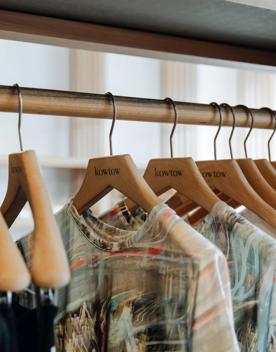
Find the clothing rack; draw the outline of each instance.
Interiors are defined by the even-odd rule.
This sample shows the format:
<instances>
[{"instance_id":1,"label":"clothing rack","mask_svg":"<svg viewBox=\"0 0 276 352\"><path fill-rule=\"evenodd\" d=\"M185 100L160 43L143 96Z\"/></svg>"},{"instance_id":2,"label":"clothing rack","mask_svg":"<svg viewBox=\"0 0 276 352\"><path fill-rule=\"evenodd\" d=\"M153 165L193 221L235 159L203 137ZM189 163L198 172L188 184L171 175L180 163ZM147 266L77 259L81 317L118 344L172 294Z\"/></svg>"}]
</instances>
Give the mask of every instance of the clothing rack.
<instances>
[{"instance_id":1,"label":"clothing rack","mask_svg":"<svg viewBox=\"0 0 276 352\"><path fill-rule=\"evenodd\" d=\"M21 87L21 91L23 99L23 110L24 114L30 114L94 118L100 118L111 119L113 112L111 100L109 96L102 94L97 94L30 88ZM120 120L170 123L174 123L174 114L173 110L169 104L163 100L115 96L115 100L117 105L117 119ZM207 104L203 104L179 102L177 100L178 124L201 125L219 125L219 115L215 108ZM0 88L0 111L7 112L18 112L18 93L14 86L2 86ZM254 128L271 129L275 128L275 123L271 115L266 110L258 109L252 109L254 120ZM236 119L236 127L250 127L251 121L249 114L242 108L234 108ZM223 126L232 126L233 122L232 115L229 109L223 109Z\"/></svg>"}]
</instances>

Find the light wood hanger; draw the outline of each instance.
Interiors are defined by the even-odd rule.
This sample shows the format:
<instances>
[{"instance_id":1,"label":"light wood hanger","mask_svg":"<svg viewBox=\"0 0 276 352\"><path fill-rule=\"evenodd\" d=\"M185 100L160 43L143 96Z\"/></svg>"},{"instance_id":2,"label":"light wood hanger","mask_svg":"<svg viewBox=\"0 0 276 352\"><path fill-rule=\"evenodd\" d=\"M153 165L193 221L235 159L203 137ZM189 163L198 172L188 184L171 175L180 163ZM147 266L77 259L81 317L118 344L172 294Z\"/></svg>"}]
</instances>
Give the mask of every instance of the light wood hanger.
<instances>
[{"instance_id":1,"label":"light wood hanger","mask_svg":"<svg viewBox=\"0 0 276 352\"><path fill-rule=\"evenodd\" d=\"M203 161L197 162L197 165L204 176L206 181L211 187L216 189L227 195L230 198L243 205L261 217L272 226L276 229L276 211L261 198L255 191L249 183L240 168L238 163L234 160L217 160L217 163L213 164L208 161Z\"/></svg>"},{"instance_id":2,"label":"light wood hanger","mask_svg":"<svg viewBox=\"0 0 276 352\"><path fill-rule=\"evenodd\" d=\"M158 196L170 189L174 189L181 195L186 197L195 204L202 207L210 212L219 199L210 188L205 181L192 158L173 158L173 138L178 118L176 105L172 99L166 98L165 100L174 108L175 121L170 136L170 148L171 158L154 159L150 160L144 174L144 178L149 185ZM129 208L133 209L133 205L126 202Z\"/></svg>"},{"instance_id":3,"label":"light wood hanger","mask_svg":"<svg viewBox=\"0 0 276 352\"><path fill-rule=\"evenodd\" d=\"M267 110L274 121L274 129L268 141L267 147L268 149L268 160L266 159L261 159L255 160L255 162L257 166L268 183L272 186L275 191L276 189L276 171L272 164L271 163L271 151L270 144L275 133L276 129L276 115L274 111L272 109L268 108L262 108Z\"/></svg>"},{"instance_id":4,"label":"light wood hanger","mask_svg":"<svg viewBox=\"0 0 276 352\"><path fill-rule=\"evenodd\" d=\"M262 175L260 174L259 170L256 170L256 166L254 162L250 159L250 163L246 163L244 159L238 160L238 162L242 170L254 189L255 184L258 189L260 189L258 193L262 196L261 192L267 192L267 196L265 200L272 206L275 199L275 191L271 187L271 186L267 184L266 180L264 180ZM247 156L247 152L246 143L253 128L254 118L252 112L248 110L245 106L239 106L246 110L250 114L251 118L251 126L249 131L245 139L244 144L245 155ZM203 216L205 212L201 209L197 210L189 218L192 223L197 222ZM229 144L231 157L233 160L233 155L231 142L234 130L235 124L235 116L233 110L231 110L233 115L233 126L229 140ZM226 202L233 207L238 207L240 204L234 200L229 199L225 198L223 194L219 196ZM222 104L230 108L231 108L228 104Z\"/></svg>"},{"instance_id":5,"label":"light wood hanger","mask_svg":"<svg viewBox=\"0 0 276 352\"><path fill-rule=\"evenodd\" d=\"M260 171L266 180L275 191L276 189L276 171L274 166L273 168L273 164L266 159L256 159L254 161Z\"/></svg>"},{"instance_id":6,"label":"light wood hanger","mask_svg":"<svg viewBox=\"0 0 276 352\"><path fill-rule=\"evenodd\" d=\"M29 272L25 263L20 253L9 232L6 224L1 213L0 215L0 275L0 291L5 292L11 291L12 292L20 291L25 289L29 286L31 278Z\"/></svg>"},{"instance_id":7,"label":"light wood hanger","mask_svg":"<svg viewBox=\"0 0 276 352\"><path fill-rule=\"evenodd\" d=\"M117 114L117 109L114 96L110 93L106 93L111 97L113 106L113 120L109 136L110 152L111 156L99 158L90 159L87 168L85 177L80 189L73 199L73 203L79 213L81 213L93 205L110 191L115 188L136 203L148 212L150 212L159 202L157 197L143 178L139 173L132 159L129 155L119 155L113 156L112 143L112 136Z\"/></svg>"},{"instance_id":8,"label":"light wood hanger","mask_svg":"<svg viewBox=\"0 0 276 352\"><path fill-rule=\"evenodd\" d=\"M214 140L214 148L215 160L201 161L196 162L199 169L205 180L212 189L219 191L238 203L243 205L258 215L276 229L276 211L260 197L252 187L244 175L237 161L232 159L228 160L217 160L216 143L217 137L222 125L222 118L221 107L215 103L211 104L218 109L220 116L220 124ZM222 104L223 107L230 107L234 122L235 116L233 110L228 104Z\"/></svg>"},{"instance_id":9,"label":"light wood hanger","mask_svg":"<svg viewBox=\"0 0 276 352\"><path fill-rule=\"evenodd\" d=\"M247 147L247 142L250 135L253 129L254 125L254 117L252 112L249 108L244 105L240 105L236 107L243 108L251 118L251 125L248 133L244 141L244 145L245 159L236 159L245 176L253 188L261 197L264 201L275 209L276 209L276 192L266 180L258 168L254 161L250 158L248 158Z\"/></svg>"},{"instance_id":10,"label":"light wood hanger","mask_svg":"<svg viewBox=\"0 0 276 352\"><path fill-rule=\"evenodd\" d=\"M49 198L45 187L34 150L23 151L21 132L21 123L23 108L22 96L18 84L16 86L18 92L19 106L19 112L18 129L21 152L9 155L9 165L8 186L6 194L1 207L1 211L9 228L18 216L25 204L29 202L32 212L34 224L32 251L30 270L33 283L39 287L44 288L57 288L65 285L69 282L70 274L66 255L60 233L52 211Z\"/></svg>"},{"instance_id":11,"label":"light wood hanger","mask_svg":"<svg viewBox=\"0 0 276 352\"><path fill-rule=\"evenodd\" d=\"M205 209L201 208L197 208L190 212L190 213L185 215L184 219L192 225L196 225L198 223L202 221L202 220L208 213ZM221 201L223 201L229 205L234 208L240 206L239 204L237 205L235 201L231 200L229 200L229 197L224 194L220 193L218 193L218 195Z\"/></svg>"}]
</instances>

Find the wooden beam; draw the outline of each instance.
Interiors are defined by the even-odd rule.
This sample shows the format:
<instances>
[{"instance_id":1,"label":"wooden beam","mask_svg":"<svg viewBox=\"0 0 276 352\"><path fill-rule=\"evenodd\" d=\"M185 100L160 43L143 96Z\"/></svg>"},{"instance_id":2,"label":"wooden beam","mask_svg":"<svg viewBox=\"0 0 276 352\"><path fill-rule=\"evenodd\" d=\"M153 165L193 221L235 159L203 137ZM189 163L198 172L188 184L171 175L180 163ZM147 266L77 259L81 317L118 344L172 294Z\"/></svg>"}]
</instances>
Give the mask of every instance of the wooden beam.
<instances>
[{"instance_id":1,"label":"wooden beam","mask_svg":"<svg viewBox=\"0 0 276 352\"><path fill-rule=\"evenodd\" d=\"M232 63L237 63L239 68L243 64L263 65L269 67L276 67L276 52L272 51L214 42L211 42L161 34L112 27L94 24L35 15L4 10L0 10L0 37L6 39L25 41L46 44L108 52L113 52L150 57L183 61L198 62L236 66Z\"/></svg>"}]
</instances>

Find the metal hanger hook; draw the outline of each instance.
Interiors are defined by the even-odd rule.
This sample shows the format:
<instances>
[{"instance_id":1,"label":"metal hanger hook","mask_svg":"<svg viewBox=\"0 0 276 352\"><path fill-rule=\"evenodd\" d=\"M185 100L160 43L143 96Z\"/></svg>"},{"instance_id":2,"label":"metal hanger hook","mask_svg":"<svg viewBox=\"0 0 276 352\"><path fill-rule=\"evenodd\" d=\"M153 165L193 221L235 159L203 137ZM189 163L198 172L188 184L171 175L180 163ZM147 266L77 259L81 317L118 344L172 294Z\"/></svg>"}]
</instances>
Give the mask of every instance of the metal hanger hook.
<instances>
[{"instance_id":1,"label":"metal hanger hook","mask_svg":"<svg viewBox=\"0 0 276 352\"><path fill-rule=\"evenodd\" d=\"M220 120L219 121L219 126L214 138L214 143L213 141L214 149L214 159L217 160L217 144L216 146L218 136L220 132L223 122L223 117L221 111L221 109L220 105L215 102L213 102L209 104L217 109L218 109L219 113Z\"/></svg>"},{"instance_id":2,"label":"metal hanger hook","mask_svg":"<svg viewBox=\"0 0 276 352\"><path fill-rule=\"evenodd\" d=\"M110 156L114 155L113 154L113 147L112 138L115 124L117 116L117 107L115 102L115 98L113 94L111 92L107 92L106 95L110 96L112 101L113 109L112 123L111 126L109 134L109 140Z\"/></svg>"},{"instance_id":3,"label":"metal hanger hook","mask_svg":"<svg viewBox=\"0 0 276 352\"><path fill-rule=\"evenodd\" d=\"M247 143L248 139L251 134L252 131L254 127L254 117L252 112L251 109L244 105L237 105L236 107L244 109L249 115L251 119L251 122L249 130L246 136L243 145L244 143L244 147L245 157L248 158L247 147Z\"/></svg>"},{"instance_id":4,"label":"metal hanger hook","mask_svg":"<svg viewBox=\"0 0 276 352\"><path fill-rule=\"evenodd\" d=\"M13 86L17 89L18 95L18 129L18 133L20 149L21 153L23 150L23 145L21 131L22 120L23 108L23 99L22 95L21 90L18 84L17 83Z\"/></svg>"},{"instance_id":5,"label":"metal hanger hook","mask_svg":"<svg viewBox=\"0 0 276 352\"><path fill-rule=\"evenodd\" d=\"M263 110L267 110L269 112L272 119L273 121L274 119L274 128L272 133L268 140L267 146L268 150L268 155L270 163L271 161L271 142L273 138L276 131L276 113L271 109L267 107L264 107L260 109Z\"/></svg>"},{"instance_id":6,"label":"metal hanger hook","mask_svg":"<svg viewBox=\"0 0 276 352\"><path fill-rule=\"evenodd\" d=\"M178 115L175 102L169 97L166 97L164 100L172 106L174 110L174 124L170 134L170 153L172 159L174 154L173 151L173 138L175 131L178 120Z\"/></svg>"},{"instance_id":7,"label":"metal hanger hook","mask_svg":"<svg viewBox=\"0 0 276 352\"><path fill-rule=\"evenodd\" d=\"M228 109L230 110L232 115L233 121L232 127L228 142L229 143L229 147L231 159L233 159L232 141L233 135L236 125L236 119L235 114L233 109L230 105L226 103L224 103L220 104L220 106L226 109Z\"/></svg>"}]
</instances>

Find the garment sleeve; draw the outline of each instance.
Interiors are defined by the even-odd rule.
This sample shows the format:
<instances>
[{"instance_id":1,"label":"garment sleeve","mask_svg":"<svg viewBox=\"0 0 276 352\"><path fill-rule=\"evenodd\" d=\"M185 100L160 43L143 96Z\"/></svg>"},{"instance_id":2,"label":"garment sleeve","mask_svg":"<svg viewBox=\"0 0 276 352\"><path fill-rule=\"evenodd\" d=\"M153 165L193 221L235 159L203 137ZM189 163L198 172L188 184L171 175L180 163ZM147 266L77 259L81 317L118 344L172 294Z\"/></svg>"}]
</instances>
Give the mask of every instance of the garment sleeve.
<instances>
[{"instance_id":1,"label":"garment sleeve","mask_svg":"<svg viewBox=\"0 0 276 352\"><path fill-rule=\"evenodd\" d=\"M230 352L239 351L239 348L234 328L234 322L232 306L229 274L227 262L225 257L221 251L209 241L183 221L176 223L170 234L172 239L182 248L186 255L195 256L199 262L199 273L198 286L196 296L195 314L193 326L192 350L203 352Z\"/></svg>"}]
</instances>

